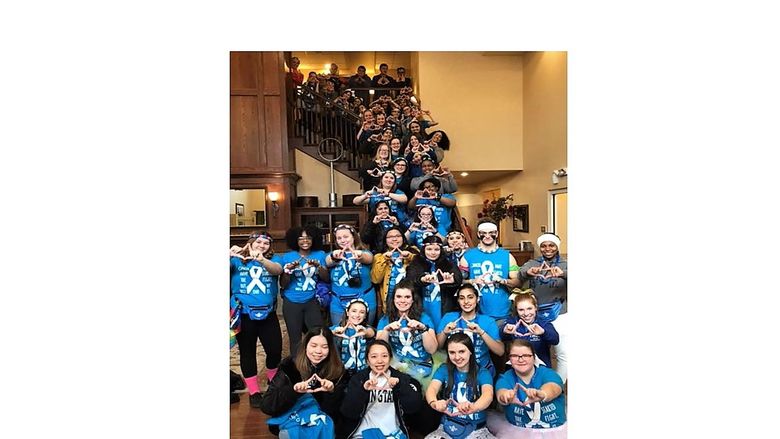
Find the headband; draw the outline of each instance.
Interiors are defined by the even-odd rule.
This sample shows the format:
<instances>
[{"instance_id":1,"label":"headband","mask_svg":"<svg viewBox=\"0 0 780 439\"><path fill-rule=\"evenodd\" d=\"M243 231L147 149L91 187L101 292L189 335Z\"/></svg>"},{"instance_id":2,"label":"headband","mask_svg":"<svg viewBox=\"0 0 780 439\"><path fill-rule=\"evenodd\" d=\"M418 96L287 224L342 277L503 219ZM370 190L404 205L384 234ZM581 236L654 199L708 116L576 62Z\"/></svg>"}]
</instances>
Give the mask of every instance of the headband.
<instances>
[{"instance_id":1,"label":"headband","mask_svg":"<svg viewBox=\"0 0 780 439\"><path fill-rule=\"evenodd\" d=\"M257 239L262 238L272 243L273 239L269 234L265 233L252 233L249 238L253 240Z\"/></svg>"},{"instance_id":2,"label":"headband","mask_svg":"<svg viewBox=\"0 0 780 439\"><path fill-rule=\"evenodd\" d=\"M485 222L478 225L478 232L483 232L498 231L497 225L491 222Z\"/></svg>"},{"instance_id":3,"label":"headband","mask_svg":"<svg viewBox=\"0 0 780 439\"><path fill-rule=\"evenodd\" d=\"M452 235L458 234L459 235L465 239L465 235L462 232L455 230L448 232L447 234L445 237L445 238L449 238Z\"/></svg>"},{"instance_id":4,"label":"headband","mask_svg":"<svg viewBox=\"0 0 780 439\"><path fill-rule=\"evenodd\" d=\"M349 230L352 234L356 233L354 227L350 226L352 225L344 224L340 224L334 228L334 233L339 230L345 229Z\"/></svg>"},{"instance_id":5,"label":"headband","mask_svg":"<svg viewBox=\"0 0 780 439\"><path fill-rule=\"evenodd\" d=\"M547 242L548 241L553 243L557 246L560 247L560 238L554 234L548 233L541 235L537 240L537 245L540 246L543 242Z\"/></svg>"},{"instance_id":6,"label":"headband","mask_svg":"<svg viewBox=\"0 0 780 439\"><path fill-rule=\"evenodd\" d=\"M357 302L361 303L365 306L367 311L371 310L368 304L365 300L360 298L356 298L349 301L345 308L345 312L352 304Z\"/></svg>"}]
</instances>

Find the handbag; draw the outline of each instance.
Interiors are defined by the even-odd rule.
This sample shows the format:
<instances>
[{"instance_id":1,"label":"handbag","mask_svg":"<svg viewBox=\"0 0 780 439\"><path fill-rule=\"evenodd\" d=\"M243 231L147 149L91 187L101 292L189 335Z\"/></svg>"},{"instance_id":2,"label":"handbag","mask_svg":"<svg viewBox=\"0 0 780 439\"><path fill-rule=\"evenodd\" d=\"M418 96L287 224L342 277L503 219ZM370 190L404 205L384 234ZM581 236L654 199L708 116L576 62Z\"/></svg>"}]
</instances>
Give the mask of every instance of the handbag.
<instances>
[{"instance_id":1,"label":"handbag","mask_svg":"<svg viewBox=\"0 0 780 439\"><path fill-rule=\"evenodd\" d=\"M562 302L556 300L552 302L544 304L538 306L537 315L537 322L540 324L554 321L558 316L561 310L562 306Z\"/></svg>"},{"instance_id":2,"label":"handbag","mask_svg":"<svg viewBox=\"0 0 780 439\"><path fill-rule=\"evenodd\" d=\"M315 288L315 296L318 302L322 308L328 308L332 299L330 291L331 284L320 280L317 280Z\"/></svg>"},{"instance_id":3,"label":"handbag","mask_svg":"<svg viewBox=\"0 0 780 439\"><path fill-rule=\"evenodd\" d=\"M442 423L443 430L453 439L464 439L470 435L475 429L475 424L459 418L451 416L444 416Z\"/></svg>"}]
</instances>

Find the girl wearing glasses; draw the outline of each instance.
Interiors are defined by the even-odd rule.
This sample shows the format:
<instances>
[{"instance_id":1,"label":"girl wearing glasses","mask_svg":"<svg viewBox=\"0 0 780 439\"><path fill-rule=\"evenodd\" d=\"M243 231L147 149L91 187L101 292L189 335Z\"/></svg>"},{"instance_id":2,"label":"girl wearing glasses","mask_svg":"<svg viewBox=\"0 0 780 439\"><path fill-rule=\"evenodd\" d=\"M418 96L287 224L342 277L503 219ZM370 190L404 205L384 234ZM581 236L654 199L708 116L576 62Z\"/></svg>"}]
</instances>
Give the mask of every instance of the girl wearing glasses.
<instances>
[{"instance_id":1,"label":"girl wearing glasses","mask_svg":"<svg viewBox=\"0 0 780 439\"><path fill-rule=\"evenodd\" d=\"M438 429L427 435L424 439L451 439L455 437L462 439L496 439L486 428L486 412L493 400L493 378L489 372L478 366L474 346L470 337L463 333L455 333L446 341L447 363L438 367L425 394L426 400L431 408L443 415Z\"/></svg>"},{"instance_id":2,"label":"girl wearing glasses","mask_svg":"<svg viewBox=\"0 0 780 439\"><path fill-rule=\"evenodd\" d=\"M476 360L479 367L486 370L491 374L491 378L496 375L496 369L490 356L491 352L500 358L504 353L504 345L501 341L498 325L490 316L479 313L479 296L475 288L469 285L463 285L457 294L458 311L448 313L443 316L437 328L437 338L439 346L444 346L448 338L460 332L465 334L473 341Z\"/></svg>"},{"instance_id":3,"label":"girl wearing glasses","mask_svg":"<svg viewBox=\"0 0 780 439\"><path fill-rule=\"evenodd\" d=\"M567 431L564 396L562 391L563 383L560 376L553 370L544 366L534 366L535 351L530 342L523 340L513 340L510 346L509 357L512 369L508 370L499 377L495 386L497 399L500 405L504 406L504 416L494 412L488 414L487 425L491 433L498 437L507 437L527 439L535 438L554 439L567 439Z\"/></svg>"},{"instance_id":4,"label":"girl wearing glasses","mask_svg":"<svg viewBox=\"0 0 780 439\"><path fill-rule=\"evenodd\" d=\"M407 213L406 209L407 197L403 192L397 188L396 181L396 176L393 171L386 170L379 173L379 184L374 187L368 187L366 193L356 196L353 200L354 205L363 205L368 204L369 210L374 210L379 201L387 201L391 211L399 220L403 224L407 224Z\"/></svg>"},{"instance_id":5,"label":"girl wearing glasses","mask_svg":"<svg viewBox=\"0 0 780 439\"><path fill-rule=\"evenodd\" d=\"M290 353L295 353L302 336L304 322L308 329L324 326L319 304L315 296L317 281L321 279L326 282L330 281L328 271L326 267L326 255L322 250L322 237L318 229L312 226L290 228L286 235L287 246L291 249L282 257L283 271L280 281L283 300L283 314L290 341Z\"/></svg>"},{"instance_id":6,"label":"girl wearing glasses","mask_svg":"<svg viewBox=\"0 0 780 439\"><path fill-rule=\"evenodd\" d=\"M418 207L413 221L409 226L405 234L406 240L420 250L423 248L423 241L427 236L435 235L442 239L444 238L438 233L438 222L435 217L434 207L426 205Z\"/></svg>"},{"instance_id":7,"label":"girl wearing glasses","mask_svg":"<svg viewBox=\"0 0 780 439\"><path fill-rule=\"evenodd\" d=\"M376 314L376 295L370 277L370 268L374 258L371 252L365 249L356 230L351 225L339 225L334 230L334 237L338 248L326 256L326 264L330 272L333 297L330 303L330 314L331 322L339 322L345 311L347 303L355 299L362 299L369 305L368 323L373 325Z\"/></svg>"},{"instance_id":8,"label":"girl wearing glasses","mask_svg":"<svg viewBox=\"0 0 780 439\"><path fill-rule=\"evenodd\" d=\"M236 335L239 351L241 372L244 377L249 395L250 406L260 408L261 395L257 375L258 370L256 352L258 338L266 354L265 362L267 379L270 384L276 372L282 355L282 336L276 312L276 299L278 292L278 277L282 272L281 257L273 253L271 236L265 233L256 233L251 235L244 247L232 246L230 253L231 291L231 309L240 312L240 330Z\"/></svg>"},{"instance_id":9,"label":"girl wearing glasses","mask_svg":"<svg viewBox=\"0 0 780 439\"><path fill-rule=\"evenodd\" d=\"M382 306L387 303L387 297L392 295L398 283L406 277L407 268L413 259L418 256L416 249L408 245L401 229L397 226L392 226L384 232L378 248L378 252L374 257L374 262L371 269L371 281L375 284L379 284L379 300L378 305ZM382 315L384 311L380 308L377 315Z\"/></svg>"}]
</instances>

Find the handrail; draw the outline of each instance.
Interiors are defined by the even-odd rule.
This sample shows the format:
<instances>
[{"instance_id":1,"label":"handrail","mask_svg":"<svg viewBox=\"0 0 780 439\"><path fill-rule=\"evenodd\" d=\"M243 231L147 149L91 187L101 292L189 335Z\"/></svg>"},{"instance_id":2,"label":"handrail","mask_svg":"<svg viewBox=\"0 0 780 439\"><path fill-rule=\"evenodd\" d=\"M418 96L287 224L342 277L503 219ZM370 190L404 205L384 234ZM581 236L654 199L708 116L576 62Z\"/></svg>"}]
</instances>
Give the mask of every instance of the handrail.
<instances>
[{"instance_id":1,"label":"handrail","mask_svg":"<svg viewBox=\"0 0 780 439\"><path fill-rule=\"evenodd\" d=\"M451 211L452 223L457 227L454 229L460 231L465 237L466 242L469 248L474 247L474 240L471 235L467 233L463 218L460 213L456 204Z\"/></svg>"}]
</instances>

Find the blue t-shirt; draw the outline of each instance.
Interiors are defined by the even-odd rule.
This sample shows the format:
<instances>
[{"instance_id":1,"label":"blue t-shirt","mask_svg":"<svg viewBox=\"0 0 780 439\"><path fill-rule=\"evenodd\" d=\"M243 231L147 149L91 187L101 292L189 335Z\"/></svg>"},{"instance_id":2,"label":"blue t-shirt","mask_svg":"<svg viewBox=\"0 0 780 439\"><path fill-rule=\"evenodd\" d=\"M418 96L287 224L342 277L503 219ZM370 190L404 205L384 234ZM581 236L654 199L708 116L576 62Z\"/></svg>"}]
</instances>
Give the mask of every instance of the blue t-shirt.
<instances>
[{"instance_id":1,"label":"blue t-shirt","mask_svg":"<svg viewBox=\"0 0 780 439\"><path fill-rule=\"evenodd\" d=\"M485 370L480 368L477 374L477 387L476 391L467 385L467 373L454 370L454 380L456 384L452 386L451 395L445 395L445 398L451 398L455 401L460 402L469 402L473 403L477 401L481 395L482 386L486 384L492 387L493 380L490 374ZM457 415L456 418L472 423L477 424L486 421L486 414L484 410L466 415ZM447 364L441 364L434 373L432 380L439 380L442 384L442 389L446 388L448 376Z\"/></svg>"},{"instance_id":2,"label":"blue t-shirt","mask_svg":"<svg viewBox=\"0 0 780 439\"><path fill-rule=\"evenodd\" d=\"M366 360L366 348L367 340L363 337L357 337L349 339L333 335L334 341L338 350L340 351L340 356L345 368L349 371L354 372L365 369L368 366ZM345 336L352 336L357 332L351 327L346 329ZM330 327L331 331L340 326L338 324Z\"/></svg>"},{"instance_id":3,"label":"blue t-shirt","mask_svg":"<svg viewBox=\"0 0 780 439\"><path fill-rule=\"evenodd\" d=\"M564 393L561 393L558 397L546 403L537 402L528 407L511 404L505 406L505 414L507 421L514 425L525 428L553 428L562 426L566 421ZM527 388L539 389L546 383L552 382L564 387L559 375L553 370L544 366L537 366L529 383L525 383L512 368L504 373L498 378L495 387L496 391L503 389L515 389L516 382ZM524 401L527 397L524 391L518 389L517 396L518 400Z\"/></svg>"},{"instance_id":4,"label":"blue t-shirt","mask_svg":"<svg viewBox=\"0 0 780 439\"><path fill-rule=\"evenodd\" d=\"M289 285L283 290L283 294L286 299L295 303L305 303L313 298L315 294L316 283L319 278L317 274L318 268L307 264L304 260L314 259L318 261L322 267L326 266L325 253L320 250L312 251L307 257L303 258L297 251L291 250L283 255L282 260L282 266L295 261L299 261L301 265L297 266L293 271Z\"/></svg>"},{"instance_id":5,"label":"blue t-shirt","mask_svg":"<svg viewBox=\"0 0 780 439\"><path fill-rule=\"evenodd\" d=\"M231 281L231 306L236 306L236 300L241 301L242 307L241 312L262 319L261 315L269 313L268 307L273 308L278 292L278 276L271 275L259 261L255 260L244 261L238 257L230 257ZM281 263L281 257L275 254L270 260L277 263Z\"/></svg>"},{"instance_id":6,"label":"blue t-shirt","mask_svg":"<svg viewBox=\"0 0 780 439\"><path fill-rule=\"evenodd\" d=\"M463 320L458 320L458 327L463 329L463 332L470 337L474 345L477 364L482 368L487 369L491 375L495 374L495 368L492 362L489 349L482 336L476 334L472 331L468 330L466 324ZM476 323L481 329L485 330L486 334L495 340L500 341L499 329L494 319L488 316L481 314L477 314L475 318L469 321ZM443 332L446 325L456 320L461 316L461 312L449 312L443 316L436 330L437 334Z\"/></svg>"},{"instance_id":7,"label":"blue t-shirt","mask_svg":"<svg viewBox=\"0 0 780 439\"><path fill-rule=\"evenodd\" d=\"M433 232L425 232L417 230L411 230L409 237L409 244L414 246L418 248L418 250L423 250L423 239L429 234L433 234Z\"/></svg>"},{"instance_id":8,"label":"blue t-shirt","mask_svg":"<svg viewBox=\"0 0 780 439\"><path fill-rule=\"evenodd\" d=\"M422 291L423 299L423 311L430 317L434 324L432 327L435 331L439 326L442 315L442 306L441 301L442 287L440 284L430 283L423 283ZM428 271L429 273L438 271L435 265L430 269ZM431 264L428 260L429 265Z\"/></svg>"},{"instance_id":9,"label":"blue t-shirt","mask_svg":"<svg viewBox=\"0 0 780 439\"><path fill-rule=\"evenodd\" d=\"M493 253L484 253L478 248L471 248L465 252L464 257L468 265L469 274L467 279L474 279L478 277L493 276L499 277L505 279L509 279L509 260L510 252L503 248L499 248ZM480 292L480 308L481 312L496 319L506 319L510 314L510 306L509 295L505 286L496 283L492 285L485 285Z\"/></svg>"},{"instance_id":10,"label":"blue t-shirt","mask_svg":"<svg viewBox=\"0 0 780 439\"><path fill-rule=\"evenodd\" d=\"M399 330L397 331L389 331L389 342L393 349L394 355L400 362L411 362L416 364L425 363L431 363L431 355L425 350L422 339L423 332L415 330L407 332ZM418 320L430 328L434 328L433 323L429 316L423 313ZM377 329L384 329L390 322L388 316L384 315L377 325Z\"/></svg>"},{"instance_id":11,"label":"blue t-shirt","mask_svg":"<svg viewBox=\"0 0 780 439\"><path fill-rule=\"evenodd\" d=\"M338 265L330 268L331 285L332 291L335 296L330 304L330 310L339 313L343 313L347 304L351 299L361 298L367 302L370 310L376 310L377 306L376 295L370 277L370 265L359 263L353 259L339 260ZM360 278L360 284L354 287L349 286L348 282L351 275Z\"/></svg>"},{"instance_id":12,"label":"blue t-shirt","mask_svg":"<svg viewBox=\"0 0 780 439\"><path fill-rule=\"evenodd\" d=\"M442 205L440 201L435 199L418 199L416 202L416 206L429 205L434 209L434 216L438 225L437 230L442 236L446 236L449 232L451 227L451 212L452 208ZM455 196L451 194L441 194L441 198L446 198L456 200Z\"/></svg>"}]
</instances>

